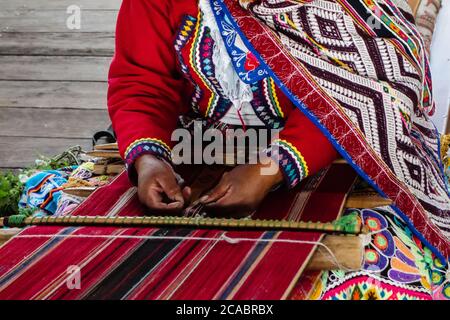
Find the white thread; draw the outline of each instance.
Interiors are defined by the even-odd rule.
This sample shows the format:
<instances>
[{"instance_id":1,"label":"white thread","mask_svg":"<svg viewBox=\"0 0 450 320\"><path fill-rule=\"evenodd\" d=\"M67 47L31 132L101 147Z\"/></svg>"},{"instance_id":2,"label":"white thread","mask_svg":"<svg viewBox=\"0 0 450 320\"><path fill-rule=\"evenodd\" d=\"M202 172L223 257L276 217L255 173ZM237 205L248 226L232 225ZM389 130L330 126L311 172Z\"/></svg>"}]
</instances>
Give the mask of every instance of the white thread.
<instances>
[{"instance_id":1,"label":"white thread","mask_svg":"<svg viewBox=\"0 0 450 320\"><path fill-rule=\"evenodd\" d=\"M147 236L125 235L80 235L70 234L66 235L62 234L46 235L24 235L18 234L14 238L66 238L101 239L128 239L151 240L183 240L206 241L225 241L231 244L238 244L241 242L268 243L306 244L315 245L323 247L333 262L338 267L336 268L347 272L356 271L361 269L351 269L341 264L338 260L336 256L328 246L320 242L314 241L299 240L291 239L272 239L250 238L234 238L223 235L217 238L209 237L178 236Z\"/></svg>"},{"instance_id":2,"label":"white thread","mask_svg":"<svg viewBox=\"0 0 450 320\"><path fill-rule=\"evenodd\" d=\"M372 236L376 234L380 233L384 231L388 231L388 227L385 227L385 228L371 232L365 234L361 234L360 237L362 240L362 264L360 265L364 266L365 263L366 265L365 248L365 247L369 246L372 241ZM363 270L369 273L375 273L380 272L380 270Z\"/></svg>"},{"instance_id":3,"label":"white thread","mask_svg":"<svg viewBox=\"0 0 450 320\"><path fill-rule=\"evenodd\" d=\"M223 234L219 237L228 243L233 244L237 244L240 242L238 241L234 238L229 237Z\"/></svg>"},{"instance_id":4,"label":"white thread","mask_svg":"<svg viewBox=\"0 0 450 320\"><path fill-rule=\"evenodd\" d=\"M363 234L360 235L361 240L362 238L363 247L367 247L372 241L372 236L376 234L380 233L384 231L388 231L388 227L385 227L385 228L371 232Z\"/></svg>"},{"instance_id":5,"label":"white thread","mask_svg":"<svg viewBox=\"0 0 450 320\"><path fill-rule=\"evenodd\" d=\"M371 239L371 235L367 234L364 234L360 235L361 240L362 238L362 243L364 247L368 246L371 242L372 238Z\"/></svg>"}]
</instances>

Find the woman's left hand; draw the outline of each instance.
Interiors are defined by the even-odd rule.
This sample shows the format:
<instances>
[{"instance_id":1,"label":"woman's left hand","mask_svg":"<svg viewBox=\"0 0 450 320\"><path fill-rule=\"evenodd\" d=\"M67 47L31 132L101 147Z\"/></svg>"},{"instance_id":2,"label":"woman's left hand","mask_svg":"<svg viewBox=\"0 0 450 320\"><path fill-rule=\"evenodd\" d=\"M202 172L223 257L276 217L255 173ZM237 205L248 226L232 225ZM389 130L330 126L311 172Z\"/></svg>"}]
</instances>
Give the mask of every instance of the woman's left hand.
<instances>
[{"instance_id":1,"label":"woman's left hand","mask_svg":"<svg viewBox=\"0 0 450 320\"><path fill-rule=\"evenodd\" d=\"M283 178L281 171L276 163L271 160L265 164L257 164L239 165L231 171L224 174L220 181L213 190L198 200L205 205L207 209L216 215L238 217L242 217L247 216L256 210L258 206L264 198L271 190L274 186L282 182Z\"/></svg>"}]
</instances>

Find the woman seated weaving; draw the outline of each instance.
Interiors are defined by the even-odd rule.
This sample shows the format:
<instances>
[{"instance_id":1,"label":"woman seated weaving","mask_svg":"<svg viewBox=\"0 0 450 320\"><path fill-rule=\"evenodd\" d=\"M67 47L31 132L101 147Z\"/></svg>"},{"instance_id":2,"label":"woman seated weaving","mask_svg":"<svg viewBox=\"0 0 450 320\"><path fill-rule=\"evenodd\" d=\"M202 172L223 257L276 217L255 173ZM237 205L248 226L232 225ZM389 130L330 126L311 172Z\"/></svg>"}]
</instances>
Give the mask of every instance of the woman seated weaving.
<instances>
[{"instance_id":1,"label":"woman seated weaving","mask_svg":"<svg viewBox=\"0 0 450 320\"><path fill-rule=\"evenodd\" d=\"M329 165L340 153L373 186L382 194L392 199L394 212L405 221L411 231L443 261L449 258L450 200L439 156L439 135L428 117L433 111L431 79L423 45L405 0L360 1L322 0L297 1L277 0L172 0L168 1L124 0L119 14L115 56L110 68L108 105L121 152L127 163L131 179L137 183L140 198L149 208L170 213L182 210L188 203L190 190L179 185L171 165L172 132L180 125L189 127L193 120L201 119L206 128L255 128L281 129L279 136L264 153L272 161L238 166L229 172L201 202L216 212L227 214L247 214L255 209L269 191L281 183L291 189L306 177ZM278 169L271 175L261 174L261 169L275 164Z\"/></svg>"}]
</instances>

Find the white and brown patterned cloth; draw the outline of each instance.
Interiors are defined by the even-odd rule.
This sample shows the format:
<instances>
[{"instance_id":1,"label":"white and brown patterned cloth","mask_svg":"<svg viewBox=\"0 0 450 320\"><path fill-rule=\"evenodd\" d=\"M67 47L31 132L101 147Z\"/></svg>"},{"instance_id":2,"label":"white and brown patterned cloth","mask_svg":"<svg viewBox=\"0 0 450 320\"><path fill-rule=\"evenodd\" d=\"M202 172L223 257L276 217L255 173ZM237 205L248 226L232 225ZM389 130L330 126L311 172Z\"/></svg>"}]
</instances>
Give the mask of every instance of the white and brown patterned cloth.
<instances>
[{"instance_id":1,"label":"white and brown patterned cloth","mask_svg":"<svg viewBox=\"0 0 450 320\"><path fill-rule=\"evenodd\" d=\"M299 1L259 0L246 7L251 17L231 0L223 0L230 9L240 30L236 32L225 17L221 22L227 29L225 42L232 47L238 33L243 33L254 48L254 54L268 66L269 72L285 90L288 96L301 110L309 115L335 141L339 151L350 159L368 180L373 182L383 193L393 200L395 207L407 217L420 235L446 256L450 256L450 204L448 191L439 157L439 134L430 119L434 108L430 70L424 44L415 24L411 9L406 0L352 1L338 0L334 1L318 0ZM214 1L217 17L224 11L221 1Z\"/></svg>"},{"instance_id":2,"label":"white and brown patterned cloth","mask_svg":"<svg viewBox=\"0 0 450 320\"><path fill-rule=\"evenodd\" d=\"M439 13L442 4L442 0L409 0L415 17L417 27L421 34L422 34L427 51L430 53L430 49L433 35L435 29L436 19Z\"/></svg>"}]
</instances>

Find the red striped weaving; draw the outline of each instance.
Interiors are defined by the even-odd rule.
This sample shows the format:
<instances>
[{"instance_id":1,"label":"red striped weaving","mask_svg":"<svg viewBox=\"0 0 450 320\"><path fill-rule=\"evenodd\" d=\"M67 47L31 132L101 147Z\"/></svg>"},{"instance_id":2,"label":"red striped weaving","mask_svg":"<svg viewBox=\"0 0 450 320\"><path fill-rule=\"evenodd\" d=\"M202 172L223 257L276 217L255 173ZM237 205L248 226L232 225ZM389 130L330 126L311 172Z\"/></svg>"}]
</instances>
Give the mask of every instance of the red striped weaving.
<instances>
[{"instance_id":1,"label":"red striped weaving","mask_svg":"<svg viewBox=\"0 0 450 320\"><path fill-rule=\"evenodd\" d=\"M280 242L269 242L276 239L320 241L323 234L311 232L279 232L202 230L104 227L57 227L41 226L27 228L0 249L0 299L281 299L288 298L317 245ZM267 218L321 221L325 222L336 219L342 210L345 197L355 180L355 172L347 165L334 165L320 174L306 180L296 189L289 192L282 190L270 194L256 214L256 218ZM134 216L146 213L136 197L136 189L129 184L126 174L122 174L109 185L98 190L74 211L72 215L83 215ZM80 289L70 289L67 284L69 266L78 266L80 270ZM229 238L265 239L266 242L243 241L236 243L224 241L223 235ZM191 170L191 177L184 176L192 182L200 170Z\"/></svg>"}]
</instances>

